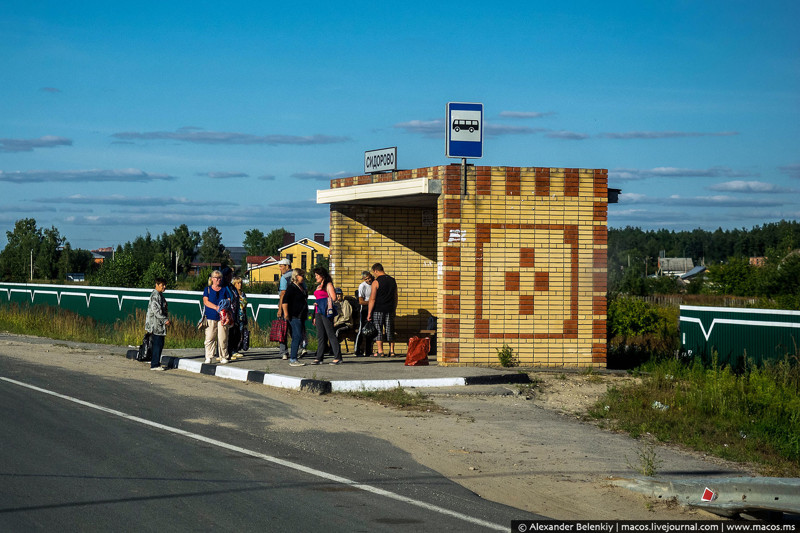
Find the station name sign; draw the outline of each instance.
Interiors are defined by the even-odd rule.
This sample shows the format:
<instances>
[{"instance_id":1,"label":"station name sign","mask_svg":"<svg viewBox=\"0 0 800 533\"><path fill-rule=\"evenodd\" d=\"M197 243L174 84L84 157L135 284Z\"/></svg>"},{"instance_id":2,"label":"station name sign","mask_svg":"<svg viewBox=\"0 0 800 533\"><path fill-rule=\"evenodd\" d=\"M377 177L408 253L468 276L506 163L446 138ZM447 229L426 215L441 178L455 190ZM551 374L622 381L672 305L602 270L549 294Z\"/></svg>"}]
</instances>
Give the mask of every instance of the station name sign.
<instances>
[{"instance_id":1,"label":"station name sign","mask_svg":"<svg viewBox=\"0 0 800 533\"><path fill-rule=\"evenodd\" d=\"M397 147L391 147L382 149L369 151L365 152L364 165L364 173L367 174L397 170Z\"/></svg>"}]
</instances>

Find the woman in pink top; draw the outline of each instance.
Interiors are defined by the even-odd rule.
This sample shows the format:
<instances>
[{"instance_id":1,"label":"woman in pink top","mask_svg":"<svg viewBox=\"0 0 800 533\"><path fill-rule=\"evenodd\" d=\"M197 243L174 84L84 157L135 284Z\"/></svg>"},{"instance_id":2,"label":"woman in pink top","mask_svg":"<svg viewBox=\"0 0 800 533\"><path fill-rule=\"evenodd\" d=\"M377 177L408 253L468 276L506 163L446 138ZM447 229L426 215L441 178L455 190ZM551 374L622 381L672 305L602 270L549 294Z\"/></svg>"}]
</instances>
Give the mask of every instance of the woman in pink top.
<instances>
[{"instance_id":1,"label":"woman in pink top","mask_svg":"<svg viewBox=\"0 0 800 533\"><path fill-rule=\"evenodd\" d=\"M315 359L311 364L318 365L322 363L326 346L330 342L331 350L334 358L330 364L335 365L343 362L338 341L333 326L334 309L333 304L336 299L334 284L328 271L323 267L316 267L313 271L317 285L314 295L316 302L313 323L317 329L317 335L318 345Z\"/></svg>"}]
</instances>

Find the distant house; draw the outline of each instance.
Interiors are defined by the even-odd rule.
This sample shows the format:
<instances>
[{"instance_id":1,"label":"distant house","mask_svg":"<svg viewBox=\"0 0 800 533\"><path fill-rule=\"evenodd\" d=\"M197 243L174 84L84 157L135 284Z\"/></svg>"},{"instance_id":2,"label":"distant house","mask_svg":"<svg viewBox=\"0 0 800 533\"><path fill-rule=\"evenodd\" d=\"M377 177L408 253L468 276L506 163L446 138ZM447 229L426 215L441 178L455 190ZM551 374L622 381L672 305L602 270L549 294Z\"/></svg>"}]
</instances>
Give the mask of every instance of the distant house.
<instances>
[{"instance_id":1,"label":"distant house","mask_svg":"<svg viewBox=\"0 0 800 533\"><path fill-rule=\"evenodd\" d=\"M749 264L752 266L761 267L765 265L766 258L764 257L750 257L749 260Z\"/></svg>"},{"instance_id":2,"label":"distant house","mask_svg":"<svg viewBox=\"0 0 800 533\"><path fill-rule=\"evenodd\" d=\"M250 258L256 258L256 256L249 256L247 274L250 281L255 283L266 282L275 283L279 281L280 275L280 269L277 262L284 257L292 261L292 268L301 268L308 271L318 265L324 259L329 259L330 253L330 248L324 240L324 234L316 232L314 240L306 238L287 243L279 249L279 257L267 257L260 263L250 266ZM293 234L286 235L293 238Z\"/></svg>"},{"instance_id":3,"label":"distant house","mask_svg":"<svg viewBox=\"0 0 800 533\"><path fill-rule=\"evenodd\" d=\"M658 261L658 275L665 276L680 276L692 270L695 266L693 260L690 258L671 258L661 257Z\"/></svg>"},{"instance_id":4,"label":"distant house","mask_svg":"<svg viewBox=\"0 0 800 533\"><path fill-rule=\"evenodd\" d=\"M199 275L200 271L204 269L209 267L215 270L221 270L221 263L207 262L192 262L189 269L188 275L193 276Z\"/></svg>"},{"instance_id":5,"label":"distant house","mask_svg":"<svg viewBox=\"0 0 800 533\"><path fill-rule=\"evenodd\" d=\"M329 258L330 252L330 248L323 242L305 238L279 248L279 252L282 258L288 258L292 263L292 268L301 268L307 271L319 264L323 258Z\"/></svg>"},{"instance_id":6,"label":"distant house","mask_svg":"<svg viewBox=\"0 0 800 533\"><path fill-rule=\"evenodd\" d=\"M93 262L97 264L101 264L107 259L112 259L114 255L114 248L110 247L100 248L91 251L93 258Z\"/></svg>"},{"instance_id":7,"label":"distant house","mask_svg":"<svg viewBox=\"0 0 800 533\"><path fill-rule=\"evenodd\" d=\"M270 257L270 260L253 266L247 270L247 277L251 283L262 283L266 282L275 283L279 282L280 272L278 264L279 258L274 258Z\"/></svg>"}]
</instances>

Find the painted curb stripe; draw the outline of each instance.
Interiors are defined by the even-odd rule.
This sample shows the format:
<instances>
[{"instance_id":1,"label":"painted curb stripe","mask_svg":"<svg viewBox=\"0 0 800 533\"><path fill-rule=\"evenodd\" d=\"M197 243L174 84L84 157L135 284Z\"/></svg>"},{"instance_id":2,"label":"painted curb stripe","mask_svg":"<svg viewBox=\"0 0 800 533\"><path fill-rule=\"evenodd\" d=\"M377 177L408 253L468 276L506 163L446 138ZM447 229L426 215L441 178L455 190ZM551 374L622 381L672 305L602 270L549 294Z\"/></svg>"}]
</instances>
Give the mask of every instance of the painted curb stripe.
<instances>
[{"instance_id":1,"label":"painted curb stripe","mask_svg":"<svg viewBox=\"0 0 800 533\"><path fill-rule=\"evenodd\" d=\"M295 390L307 390L318 393L335 392L353 392L373 390L387 390L399 387L417 388L444 387L522 383L530 383L528 374L519 374L461 377L372 380L317 380L251 370L205 363L200 360L189 359L171 356L162 356L161 363L168 367L228 379L259 383L274 387Z\"/></svg>"},{"instance_id":2,"label":"painted curb stripe","mask_svg":"<svg viewBox=\"0 0 800 533\"><path fill-rule=\"evenodd\" d=\"M464 378L432 378L428 379L405 379L383 380L353 380L331 381L331 387L334 392L353 392L365 390L384 390L393 389L399 387L434 387L463 386L466 384Z\"/></svg>"}]
</instances>

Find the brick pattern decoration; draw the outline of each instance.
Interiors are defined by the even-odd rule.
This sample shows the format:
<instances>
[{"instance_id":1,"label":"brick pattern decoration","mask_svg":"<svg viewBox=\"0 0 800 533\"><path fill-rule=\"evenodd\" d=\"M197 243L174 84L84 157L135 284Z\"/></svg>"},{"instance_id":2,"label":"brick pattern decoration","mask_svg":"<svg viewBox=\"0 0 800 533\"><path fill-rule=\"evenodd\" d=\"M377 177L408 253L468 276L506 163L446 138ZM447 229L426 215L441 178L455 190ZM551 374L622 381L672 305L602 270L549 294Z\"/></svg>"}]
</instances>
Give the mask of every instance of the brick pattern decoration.
<instances>
[{"instance_id":1,"label":"brick pattern decoration","mask_svg":"<svg viewBox=\"0 0 800 533\"><path fill-rule=\"evenodd\" d=\"M331 188L420 177L442 180L442 191L434 214L425 209L348 206L331 208L331 256L337 280L350 294L356 288L359 272L378 260L397 278L402 291L398 313L399 350L411 335L424 328L429 313L438 317L438 362L444 365L485 365L497 363L497 349L506 344L511 347L521 364L554 367L604 366L606 360L607 170L530 167L468 167L466 196L462 194L461 165L448 165L370 176L336 179Z\"/></svg>"}]
</instances>

